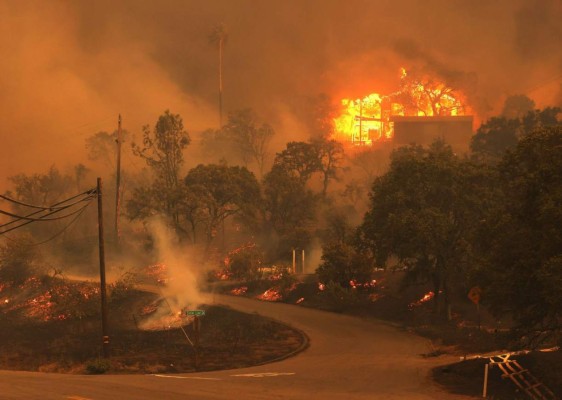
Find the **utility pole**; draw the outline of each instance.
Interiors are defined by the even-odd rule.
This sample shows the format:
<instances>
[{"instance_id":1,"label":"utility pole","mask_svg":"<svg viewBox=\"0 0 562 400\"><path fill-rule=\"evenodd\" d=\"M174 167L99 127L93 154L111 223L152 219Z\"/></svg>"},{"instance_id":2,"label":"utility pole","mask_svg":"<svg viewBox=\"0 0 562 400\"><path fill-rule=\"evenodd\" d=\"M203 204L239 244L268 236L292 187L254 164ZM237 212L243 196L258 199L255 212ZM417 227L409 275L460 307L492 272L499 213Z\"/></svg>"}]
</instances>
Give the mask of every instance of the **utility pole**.
<instances>
[{"instance_id":1,"label":"utility pole","mask_svg":"<svg viewBox=\"0 0 562 400\"><path fill-rule=\"evenodd\" d=\"M219 39L219 129L221 129L223 125L222 116L222 92L223 88L222 79L222 58L224 39L224 35L221 35Z\"/></svg>"},{"instance_id":2,"label":"utility pole","mask_svg":"<svg viewBox=\"0 0 562 400\"><path fill-rule=\"evenodd\" d=\"M360 110L359 127L359 145L362 145L362 118L363 120L362 113L362 99L360 99L359 102Z\"/></svg>"},{"instance_id":3,"label":"utility pole","mask_svg":"<svg viewBox=\"0 0 562 400\"><path fill-rule=\"evenodd\" d=\"M108 321L107 314L106 284L105 263L104 241L103 220L102 186L102 180L98 176L97 181L98 216L99 249L100 277L101 312L102 318L102 349L104 358L108 359L110 354L109 349Z\"/></svg>"},{"instance_id":4,"label":"utility pole","mask_svg":"<svg viewBox=\"0 0 562 400\"><path fill-rule=\"evenodd\" d=\"M116 144L117 142L117 149L116 172L116 192L115 215L115 240L116 246L118 246L120 237L119 226L120 202L120 194L121 162L121 147L122 143L121 126L121 114L119 114L118 119L118 126Z\"/></svg>"}]
</instances>

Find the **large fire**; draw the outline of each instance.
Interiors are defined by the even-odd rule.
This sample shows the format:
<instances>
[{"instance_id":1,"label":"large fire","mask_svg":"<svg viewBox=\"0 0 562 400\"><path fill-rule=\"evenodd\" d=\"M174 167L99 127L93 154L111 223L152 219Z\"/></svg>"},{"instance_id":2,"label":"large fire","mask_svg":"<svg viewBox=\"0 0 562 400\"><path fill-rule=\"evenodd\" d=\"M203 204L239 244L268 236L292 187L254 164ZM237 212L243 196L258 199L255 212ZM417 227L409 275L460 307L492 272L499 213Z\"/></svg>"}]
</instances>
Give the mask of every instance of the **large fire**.
<instances>
[{"instance_id":1,"label":"large fire","mask_svg":"<svg viewBox=\"0 0 562 400\"><path fill-rule=\"evenodd\" d=\"M392 139L394 130L393 116L450 116L465 115L466 107L461 100L462 95L457 91L443 82L432 79L416 74L410 74L402 67L401 72L400 89L393 93L386 95L375 93L356 99L343 99L341 103L342 107L340 115L334 119L335 132L334 139L360 146L369 146L376 142Z\"/></svg>"}]
</instances>

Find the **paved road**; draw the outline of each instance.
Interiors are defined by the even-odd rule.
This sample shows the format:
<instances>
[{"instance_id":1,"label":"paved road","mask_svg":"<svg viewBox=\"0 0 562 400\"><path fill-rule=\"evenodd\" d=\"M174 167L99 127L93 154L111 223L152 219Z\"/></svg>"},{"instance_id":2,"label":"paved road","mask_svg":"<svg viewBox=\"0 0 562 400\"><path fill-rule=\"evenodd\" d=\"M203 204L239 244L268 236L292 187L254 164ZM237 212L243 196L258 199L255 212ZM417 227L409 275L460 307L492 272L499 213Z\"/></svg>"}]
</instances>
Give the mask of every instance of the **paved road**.
<instances>
[{"instance_id":1,"label":"paved road","mask_svg":"<svg viewBox=\"0 0 562 400\"><path fill-rule=\"evenodd\" d=\"M119 400L240 399L410 399L416 400L437 399L468 399L469 397L452 395L443 391L430 381L428 374L431 367L452 359L424 359L418 355L430 351L428 341L382 322L362 319L282 304L261 302L237 297L215 296L215 301L246 312L255 312L287 323L306 332L310 340L310 347L296 356L275 363L243 369L201 373L172 375L123 375L89 376L0 371L0 399L7 400L62 400Z\"/></svg>"}]
</instances>

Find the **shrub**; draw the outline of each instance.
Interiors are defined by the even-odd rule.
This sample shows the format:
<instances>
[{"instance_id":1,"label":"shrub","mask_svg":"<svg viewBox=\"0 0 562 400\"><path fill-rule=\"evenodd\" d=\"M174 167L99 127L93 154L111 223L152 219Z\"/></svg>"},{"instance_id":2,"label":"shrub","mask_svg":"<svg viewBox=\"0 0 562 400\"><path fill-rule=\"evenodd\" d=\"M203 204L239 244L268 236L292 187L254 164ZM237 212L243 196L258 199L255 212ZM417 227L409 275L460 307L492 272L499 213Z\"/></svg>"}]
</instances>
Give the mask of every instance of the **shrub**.
<instances>
[{"instance_id":1,"label":"shrub","mask_svg":"<svg viewBox=\"0 0 562 400\"><path fill-rule=\"evenodd\" d=\"M331 282L336 283L345 288L349 288L352 280L359 282L370 282L372 269L368 257L360 253L351 246L343 243L333 243L323 247L322 263L316 271L320 281L327 284Z\"/></svg>"},{"instance_id":2,"label":"shrub","mask_svg":"<svg viewBox=\"0 0 562 400\"><path fill-rule=\"evenodd\" d=\"M105 359L98 359L100 358L93 360L89 361L86 365L86 371L90 374L102 374L106 372L110 369L111 366L109 361Z\"/></svg>"},{"instance_id":3,"label":"shrub","mask_svg":"<svg viewBox=\"0 0 562 400\"><path fill-rule=\"evenodd\" d=\"M35 247L31 246L31 239L26 236L21 236L6 242L0 245L0 281L14 285L20 285L33 275L36 269L35 261L38 255Z\"/></svg>"}]
</instances>

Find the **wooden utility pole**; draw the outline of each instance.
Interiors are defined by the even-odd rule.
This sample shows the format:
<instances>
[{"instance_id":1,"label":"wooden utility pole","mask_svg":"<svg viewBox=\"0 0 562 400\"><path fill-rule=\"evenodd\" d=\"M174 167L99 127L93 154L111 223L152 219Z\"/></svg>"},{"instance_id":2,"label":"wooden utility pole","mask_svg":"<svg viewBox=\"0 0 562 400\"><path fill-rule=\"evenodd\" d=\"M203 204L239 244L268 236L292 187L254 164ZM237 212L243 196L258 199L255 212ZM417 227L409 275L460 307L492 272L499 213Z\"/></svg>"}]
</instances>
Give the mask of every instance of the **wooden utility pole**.
<instances>
[{"instance_id":1,"label":"wooden utility pole","mask_svg":"<svg viewBox=\"0 0 562 400\"><path fill-rule=\"evenodd\" d=\"M223 88L222 79L222 57L224 40L224 36L219 37L219 125L219 129L221 129L223 125L222 116L222 92Z\"/></svg>"},{"instance_id":2,"label":"wooden utility pole","mask_svg":"<svg viewBox=\"0 0 562 400\"><path fill-rule=\"evenodd\" d=\"M122 142L121 127L121 116L119 113L118 122L117 138L116 141L117 145L116 176L116 191L115 214L115 242L118 247L120 237L119 226L120 202L120 195L121 191L120 187L121 169L121 146Z\"/></svg>"},{"instance_id":3,"label":"wooden utility pole","mask_svg":"<svg viewBox=\"0 0 562 400\"><path fill-rule=\"evenodd\" d=\"M360 110L359 127L359 145L362 145L362 119L363 121L362 112L362 100L360 98Z\"/></svg>"},{"instance_id":4,"label":"wooden utility pole","mask_svg":"<svg viewBox=\"0 0 562 400\"><path fill-rule=\"evenodd\" d=\"M104 358L109 358L110 353L109 348L108 322L107 313L106 285L105 264L104 240L103 221L102 185L102 180L98 176L97 181L98 214L99 247L100 277L101 312L102 316L102 349Z\"/></svg>"}]
</instances>

